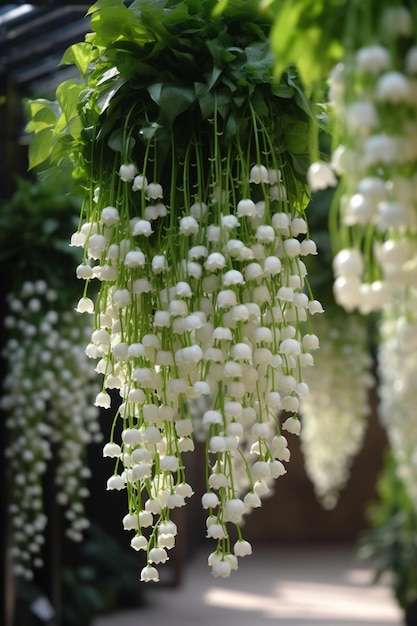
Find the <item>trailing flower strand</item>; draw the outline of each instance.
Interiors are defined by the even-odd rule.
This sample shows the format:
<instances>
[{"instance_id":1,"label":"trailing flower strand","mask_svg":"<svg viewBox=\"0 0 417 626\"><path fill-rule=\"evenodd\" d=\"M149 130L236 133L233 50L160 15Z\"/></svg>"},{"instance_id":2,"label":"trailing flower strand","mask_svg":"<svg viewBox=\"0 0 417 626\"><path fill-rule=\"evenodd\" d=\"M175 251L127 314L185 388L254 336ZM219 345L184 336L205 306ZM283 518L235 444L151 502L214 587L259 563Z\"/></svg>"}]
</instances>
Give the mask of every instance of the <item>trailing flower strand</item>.
<instances>
[{"instance_id":1,"label":"trailing flower strand","mask_svg":"<svg viewBox=\"0 0 417 626\"><path fill-rule=\"evenodd\" d=\"M321 338L321 346L315 358L315 366L307 370L305 378L311 392L301 400L302 429L301 434L301 444L304 457L306 470L313 484L318 498L325 508L333 508L337 503L340 491L347 483L350 467L356 454L361 448L365 434L370 407L369 400L369 392L375 382L371 372L372 362L367 343L367 324L365 319L356 314L347 314L333 306L333 310L326 308L326 314L316 322L315 327Z\"/></svg>"},{"instance_id":2,"label":"trailing flower strand","mask_svg":"<svg viewBox=\"0 0 417 626\"><path fill-rule=\"evenodd\" d=\"M171 518L173 509L184 506L194 489L187 481L185 458L194 448L194 426L205 437L207 489L201 504L207 512L207 536L217 544L208 561L214 576L227 577L237 566L237 558L252 553L240 530L245 515L259 504L275 479L284 474L290 455L282 431L299 435L299 397L309 391L304 382L304 368L311 365L319 342L315 334L304 330L311 314L321 311L308 288L304 257L317 251L309 236L305 210L307 200L304 168L310 119L307 105L295 88L295 77L288 77L291 98L274 94L267 19L257 12L256 2L236 2L217 17L212 17L213 1L201 0L196 14L194 2L169 3L165 6L136 2L129 8L100 2L93 7L90 63L86 78L88 89L80 94L77 124L83 128L72 149L85 192L79 227L70 241L85 253L76 275L86 283L77 310L93 314L93 329L85 353L97 360L96 371L103 375L103 388L96 396L96 406L111 407L110 390L118 390L121 400L103 455L116 461L106 488L126 491L128 510L121 523L132 534L132 549L146 551L146 564L141 573L141 581L159 581L158 565L167 562L178 531ZM116 9L120 20L117 40L108 39L106 27ZM195 418L195 405L207 402L205 413ZM97 298L90 298L90 284L99 282ZM233 526L239 540L230 545ZM304 137L297 153L296 138ZM121 440L114 436L121 423Z\"/></svg>"},{"instance_id":3,"label":"trailing flower strand","mask_svg":"<svg viewBox=\"0 0 417 626\"><path fill-rule=\"evenodd\" d=\"M328 183L336 173L340 178L339 201L335 203L331 234L335 251L334 268L334 291L337 302L347 310L358 310L364 314L380 310L402 291L402 299L409 286L414 288L416 255L415 244L417 230L415 180L416 174L416 77L417 73L416 56L415 24L411 11L407 8L388 1L378 8L381 18L375 21L373 13L368 16L371 22L363 32L370 32L369 38L357 39L352 49L348 48L344 60L335 67L330 78L331 115L334 144L331 160L332 172L323 164L314 164L310 170L310 180L314 189ZM349 8L352 19L360 19L355 7Z\"/></svg>"},{"instance_id":4,"label":"trailing flower strand","mask_svg":"<svg viewBox=\"0 0 417 626\"><path fill-rule=\"evenodd\" d=\"M89 442L102 440L98 422L98 411L92 404L98 385L94 370L86 358L83 347L87 330L84 321L74 313L59 311L56 292L49 288L44 280L23 283L20 292L8 297L9 312L4 321L7 339L3 352L7 365L7 375L3 383L1 407L7 415L8 444L5 453L10 469L12 487L9 494L9 510L12 527L11 553L15 575L28 579L33 577L33 569L43 565L42 548L47 517L44 512L43 493L43 477L52 458L56 459L55 483L58 503L63 506L67 525L66 535L74 541L80 541L88 524L84 510L84 500L88 494L86 483L91 474L86 461L86 447Z\"/></svg>"},{"instance_id":5,"label":"trailing flower strand","mask_svg":"<svg viewBox=\"0 0 417 626\"><path fill-rule=\"evenodd\" d=\"M416 432L415 411L416 376L417 366L416 352L417 330L417 320L415 314L411 317L410 312L416 310L416 293L413 291L408 293L408 302L404 306L400 301L385 310L380 323L380 340L378 348L378 363L379 385L378 389L379 399L379 415L386 432L399 475L405 486L413 504L417 508L417 494L416 483L417 469L415 449Z\"/></svg>"}]
</instances>

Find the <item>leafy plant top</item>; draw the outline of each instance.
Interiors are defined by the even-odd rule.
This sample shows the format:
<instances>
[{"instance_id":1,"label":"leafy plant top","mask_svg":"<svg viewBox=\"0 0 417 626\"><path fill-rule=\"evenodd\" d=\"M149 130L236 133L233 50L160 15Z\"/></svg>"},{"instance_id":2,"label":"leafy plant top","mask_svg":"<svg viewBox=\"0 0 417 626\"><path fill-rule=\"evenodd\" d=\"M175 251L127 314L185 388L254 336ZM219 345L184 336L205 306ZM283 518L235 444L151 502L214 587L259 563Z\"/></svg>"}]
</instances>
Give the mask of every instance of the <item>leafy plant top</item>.
<instances>
[{"instance_id":1,"label":"leafy plant top","mask_svg":"<svg viewBox=\"0 0 417 626\"><path fill-rule=\"evenodd\" d=\"M267 13L260 13L256 0L235 0L229 3L219 15L214 14L218 3L212 0L161 1L155 2L137 0L127 7L119 0L101 0L90 9L92 31L85 40L70 47L62 59L62 64L76 64L80 74L80 81L72 79L61 84L57 89L55 102L36 100L28 103L29 131L35 134L30 149L31 168L44 162L50 157L53 163L65 162L70 154L76 166L75 177L82 180L89 176L98 153L112 160L114 152L122 152L124 161L137 160L150 138L157 138L160 153L168 154L171 148L171 135L173 130L183 146L187 146L193 131L191 120L200 125L218 115L224 144L238 134L243 141L252 114L267 118L275 117L274 130L274 143L278 150L289 152L284 157L292 162L298 176L303 179L308 160L311 120L309 103L300 87L295 72L287 72L278 84L273 82L273 61L269 43L270 18ZM95 140L93 150L90 142L94 135ZM126 131L127 120L129 127L128 138Z\"/></svg>"}]
</instances>

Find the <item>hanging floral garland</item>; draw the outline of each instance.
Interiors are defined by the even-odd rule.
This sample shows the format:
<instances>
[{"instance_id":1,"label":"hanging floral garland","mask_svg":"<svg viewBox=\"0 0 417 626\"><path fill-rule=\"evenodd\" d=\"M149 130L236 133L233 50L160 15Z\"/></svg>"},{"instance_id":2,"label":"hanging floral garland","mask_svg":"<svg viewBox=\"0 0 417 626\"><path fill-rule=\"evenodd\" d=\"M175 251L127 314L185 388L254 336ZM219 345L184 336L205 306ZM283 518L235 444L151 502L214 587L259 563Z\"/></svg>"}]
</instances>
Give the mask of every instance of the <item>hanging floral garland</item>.
<instances>
[{"instance_id":1,"label":"hanging floral garland","mask_svg":"<svg viewBox=\"0 0 417 626\"><path fill-rule=\"evenodd\" d=\"M413 392L414 355L417 333L417 321L415 317L417 245L416 145L417 81L416 17L405 3L385 2L379 8L380 17L376 20L362 9L349 6L348 32L357 34L347 41L343 60L335 66L330 76L330 118L334 146L330 166L322 162L313 163L309 171L309 181L314 190L340 183L330 225L330 234L335 252L333 267L335 276L334 293L337 302L348 311L358 310L362 314L379 313L378 361L380 406L379 415L386 430L397 467L415 503L415 480Z\"/></svg>"},{"instance_id":2,"label":"hanging floral garland","mask_svg":"<svg viewBox=\"0 0 417 626\"><path fill-rule=\"evenodd\" d=\"M211 0L187 1L152 4L136 1L128 8L118 1L98 3L91 8L92 34L67 52L63 62L76 63L84 83L68 82L58 87L59 114L52 104L32 102L32 162L42 161L50 150L56 162L69 151L76 162L75 173L85 193L79 227L71 243L84 249L84 259L76 274L86 285L77 310L93 314L93 330L86 354L98 360L97 371L103 374L103 389L96 399L97 406L111 408L110 389L118 389L121 401L103 455L115 459L114 473L108 480L107 489L126 490L128 507L122 526L133 533L131 547L147 552L147 563L141 574L142 581L158 581L156 565L168 560L168 550L174 546L177 529L171 518L172 510L185 504L194 491L186 478L184 455L194 449L191 407L197 398L211 397L210 408L204 411L198 428L205 433L207 490L201 504L207 511L207 536L217 543L208 560L214 575L224 577L237 567L237 558L251 553L251 545L242 537L241 524L244 517L270 489L271 481L284 474L289 452L282 430L299 435L299 398L308 392L303 369L313 363L312 351L318 347L318 337L300 326L323 307L309 294L303 256L316 253L304 212L307 200L305 181L311 123L310 108L293 72L288 74L274 87L268 37L270 20L258 11L256 2L238 0L216 15L217 3ZM100 290L95 302L89 295L89 283L99 281ZM116 425L121 424L121 441L115 439ZM231 544L232 527L238 540ZM54 112L53 124L44 122Z\"/></svg>"},{"instance_id":3,"label":"hanging floral garland","mask_svg":"<svg viewBox=\"0 0 417 626\"><path fill-rule=\"evenodd\" d=\"M59 312L58 294L42 280L34 282L26 281L18 294L8 296L9 311L4 321L8 338L3 351L8 367L8 373L3 383L1 407L7 416L8 443L4 453L8 461L12 486L9 499L9 511L12 524L11 550L14 574L27 579L32 579L33 569L43 566L42 550L45 529L48 519L44 512L43 494L44 490L43 477L53 458L57 462L54 475L58 503L64 507L67 524L66 533L72 541L80 541L89 523L85 516L84 501L88 494L87 481L90 476L86 453L89 442L102 440L98 422L98 410L92 404L97 388L95 372L86 358L83 345L86 339L86 326L74 312Z\"/></svg>"},{"instance_id":4,"label":"hanging floral garland","mask_svg":"<svg viewBox=\"0 0 417 626\"><path fill-rule=\"evenodd\" d=\"M343 61L335 66L330 77L330 97L334 147L331 160L332 169L340 177L339 198L335 208L331 230L335 253L333 265L335 276L334 291L337 302L348 310L356 309L365 314L380 310L394 298L405 298L408 288L415 288L416 240L417 231L415 182L416 170L416 101L417 50L415 38L415 23L409 9L401 4L386 2L380 8L380 18L374 24L374 17L362 16L360 11L350 10L350 33L361 16L365 25L358 33L353 45L348 46ZM310 172L312 185L320 184L319 177L326 169L325 164L316 164ZM335 175L327 170L330 178Z\"/></svg>"},{"instance_id":5,"label":"hanging floral garland","mask_svg":"<svg viewBox=\"0 0 417 626\"><path fill-rule=\"evenodd\" d=\"M91 332L89 324L75 312L77 282L68 278L76 256L66 243L81 203L64 194L68 186L68 177L59 181L18 181L18 187L12 198L1 203L0 214L2 286L5 292L5 314L2 322L4 341L2 352L5 369L0 398L0 407L5 418L6 438L4 450L7 472L7 500L10 525L6 532L14 575L30 580L35 569L43 565L45 533L48 522L46 499L53 498L61 505L65 521L66 536L73 541L80 541L88 524L83 503L88 495L87 485L90 474L87 452L89 443L101 441L97 408L92 404L100 386L92 364L85 355L85 342Z\"/></svg>"},{"instance_id":6,"label":"hanging floral garland","mask_svg":"<svg viewBox=\"0 0 417 626\"><path fill-rule=\"evenodd\" d=\"M398 474L403 482L414 505L417 510L417 491L416 487L417 467L416 449L415 442L417 437L415 414L416 382L417 365L416 344L409 332L410 324L417 323L415 314L416 306L416 295L414 294L407 303L407 310L399 303L393 303L391 307L385 309L383 315L380 326L380 337L378 349L379 399L379 412L382 423L386 429L392 453L395 460ZM415 313L410 321L410 314L412 309Z\"/></svg>"},{"instance_id":7,"label":"hanging floral garland","mask_svg":"<svg viewBox=\"0 0 417 626\"><path fill-rule=\"evenodd\" d=\"M294 0L279 7L272 37L279 71L292 60L299 67L306 85L316 94L314 80L329 77L329 92L321 96L330 103L323 108L332 145L330 164L319 159L309 167L308 179L313 191L337 186L330 222L330 235L333 247L334 293L337 302L348 312L357 311L362 314L377 313L381 316L379 337L380 414L400 470L408 475L408 485L412 483L413 464L409 447L413 430L413 417L411 411L413 356L417 333L415 305L417 246L416 143L417 83L416 9L413 3L392 0L361 3L344 0L328 6L323 1ZM285 22L294 24L290 34L283 38L278 37Z\"/></svg>"},{"instance_id":8,"label":"hanging floral garland","mask_svg":"<svg viewBox=\"0 0 417 626\"><path fill-rule=\"evenodd\" d=\"M311 392L301 399L300 408L302 427L300 437L306 472L312 483L317 497L322 506L329 509L337 506L340 492L348 482L351 468L357 454L362 447L370 413L370 390L375 384L371 346L371 336L368 318L357 313L349 313L335 303L333 292L332 248L328 230L328 218L334 195L334 190L325 190L313 195L308 211L310 233L317 243L319 255L309 257L307 264L312 289L324 307L325 314L314 320L314 328L320 339L320 348L315 355L313 367L305 371L305 379Z\"/></svg>"},{"instance_id":9,"label":"hanging floral garland","mask_svg":"<svg viewBox=\"0 0 417 626\"><path fill-rule=\"evenodd\" d=\"M305 461L306 472L312 481L318 498L325 508L333 508L337 504L340 491L347 483L352 462L358 452L362 447L370 410L369 392L375 382L371 372L372 362L368 344L368 333L366 320L358 314L348 314L338 307L326 308L326 314L318 319L314 326L320 338L320 349L316 354L314 367L306 371L305 379L311 391L301 402L302 429L301 434L301 445Z\"/></svg>"}]
</instances>

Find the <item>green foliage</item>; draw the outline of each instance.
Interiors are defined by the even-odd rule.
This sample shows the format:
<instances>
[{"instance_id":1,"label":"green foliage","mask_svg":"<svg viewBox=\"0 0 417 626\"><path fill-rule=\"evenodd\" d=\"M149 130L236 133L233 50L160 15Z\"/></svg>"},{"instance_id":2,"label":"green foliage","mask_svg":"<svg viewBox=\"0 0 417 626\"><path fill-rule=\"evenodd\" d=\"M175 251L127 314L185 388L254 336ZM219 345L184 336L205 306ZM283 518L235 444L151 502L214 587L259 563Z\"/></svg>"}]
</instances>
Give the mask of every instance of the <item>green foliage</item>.
<instances>
[{"instance_id":1,"label":"green foliage","mask_svg":"<svg viewBox=\"0 0 417 626\"><path fill-rule=\"evenodd\" d=\"M398 475L395 462L390 453L387 453L384 468L377 485L379 501L371 505L368 510L368 514L371 528L364 533L360 541L359 556L365 559L372 559L376 562L375 573L375 581L379 580L383 573L389 572L392 577L392 587L399 605L404 609L417 600L417 513L403 483Z\"/></svg>"},{"instance_id":2,"label":"green foliage","mask_svg":"<svg viewBox=\"0 0 417 626\"><path fill-rule=\"evenodd\" d=\"M279 1L273 0L270 4L275 16L273 28L271 34L271 43L275 56L275 69L277 76L281 76L288 66L295 64L298 68L304 85L309 88L316 82L326 77L328 70L343 56L343 31L347 7L349 0L297 0Z\"/></svg>"},{"instance_id":3,"label":"green foliage","mask_svg":"<svg viewBox=\"0 0 417 626\"><path fill-rule=\"evenodd\" d=\"M74 287L71 291L68 275L74 275L75 254L74 249L69 247L70 236L76 228L80 203L78 199L68 193L69 183L68 179L41 178L36 182L23 179L18 180L17 190L12 198L0 202L0 266L2 274L10 283L8 287L20 286L24 280L46 279L50 287L62 292L62 296L73 297L77 287L74 279Z\"/></svg>"},{"instance_id":4,"label":"green foliage","mask_svg":"<svg viewBox=\"0 0 417 626\"><path fill-rule=\"evenodd\" d=\"M113 537L98 525L93 524L81 546L78 564L74 567L65 567L62 574L63 594L63 623L67 626L89 626L93 617L118 608L122 601L125 607L129 604L137 604L140 600L140 593L138 589L138 566L137 557L129 551L123 549Z\"/></svg>"},{"instance_id":5,"label":"green foliage","mask_svg":"<svg viewBox=\"0 0 417 626\"><path fill-rule=\"evenodd\" d=\"M172 146L172 133L187 146L193 129L190 119L199 120L200 124L208 123L219 114L225 145L233 136L240 135L243 141L253 108L257 116L277 119L274 142L292 163L297 176L303 178L308 164L313 118L309 101L305 96L295 71L286 71L278 83L273 82L273 60L269 39L272 20L268 13L259 10L258 0L230 0L226 3L219 3L215 0L136 0L127 8L121 0L100 0L90 9L92 33L87 34L85 41L74 45L65 53L62 62L76 65L80 73L79 81L66 81L58 87L55 103L39 100L28 102L29 130L34 136L30 149L30 166L35 167L48 160L56 167L72 158L74 176L82 187L94 172L95 162L106 163L111 169L115 152L123 151L123 159L141 161L137 153L144 150L151 130L158 142L160 152L168 154Z\"/></svg>"}]
</instances>

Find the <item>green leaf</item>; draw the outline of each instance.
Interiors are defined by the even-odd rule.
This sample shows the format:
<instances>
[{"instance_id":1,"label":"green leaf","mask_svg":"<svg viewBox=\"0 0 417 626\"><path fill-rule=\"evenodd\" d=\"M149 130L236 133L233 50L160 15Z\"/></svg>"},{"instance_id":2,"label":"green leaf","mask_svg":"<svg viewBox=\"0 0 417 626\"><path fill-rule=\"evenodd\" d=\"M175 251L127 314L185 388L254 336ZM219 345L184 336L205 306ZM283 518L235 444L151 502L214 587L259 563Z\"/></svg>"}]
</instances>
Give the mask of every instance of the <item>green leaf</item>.
<instances>
[{"instance_id":1,"label":"green leaf","mask_svg":"<svg viewBox=\"0 0 417 626\"><path fill-rule=\"evenodd\" d=\"M110 103L113 98L123 86L126 82L124 78L120 78L115 81L108 87L102 90L97 100L97 104L99 108L100 113L102 113L109 107Z\"/></svg>"},{"instance_id":2,"label":"green leaf","mask_svg":"<svg viewBox=\"0 0 417 626\"><path fill-rule=\"evenodd\" d=\"M147 141L151 140L153 138L160 127L160 125L155 122L147 126L142 127L139 132L140 137L141 136Z\"/></svg>"},{"instance_id":3,"label":"green leaf","mask_svg":"<svg viewBox=\"0 0 417 626\"><path fill-rule=\"evenodd\" d=\"M108 144L111 149L117 152L123 153L130 153L134 146L136 142L133 136L129 136L127 141L124 142L123 129L116 129L111 135L108 141Z\"/></svg>"},{"instance_id":4,"label":"green leaf","mask_svg":"<svg viewBox=\"0 0 417 626\"><path fill-rule=\"evenodd\" d=\"M84 42L79 42L69 47L65 52L62 58L60 63L61 65L68 64L74 64L78 69L81 75L85 75L92 59L92 47L90 43Z\"/></svg>"},{"instance_id":5,"label":"green leaf","mask_svg":"<svg viewBox=\"0 0 417 626\"><path fill-rule=\"evenodd\" d=\"M53 131L51 128L44 128L38 132L33 136L29 145L29 169L32 169L45 162L48 158L51 152Z\"/></svg>"},{"instance_id":6,"label":"green leaf","mask_svg":"<svg viewBox=\"0 0 417 626\"><path fill-rule=\"evenodd\" d=\"M105 7L114 7L117 0L99 0L93 4L87 11L87 15L90 15L99 10L100 10ZM118 4L122 4L121 0L119 0Z\"/></svg>"},{"instance_id":7,"label":"green leaf","mask_svg":"<svg viewBox=\"0 0 417 626\"><path fill-rule=\"evenodd\" d=\"M226 9L228 4L228 0L217 0L217 2L212 12L213 17L216 17L220 15Z\"/></svg>"},{"instance_id":8,"label":"green leaf","mask_svg":"<svg viewBox=\"0 0 417 626\"><path fill-rule=\"evenodd\" d=\"M56 91L56 96L66 123L69 123L77 114L77 107L80 94L83 88L76 80L72 79L63 82L59 85Z\"/></svg>"},{"instance_id":9,"label":"green leaf","mask_svg":"<svg viewBox=\"0 0 417 626\"><path fill-rule=\"evenodd\" d=\"M194 103L196 98L194 89L179 85L163 85L160 95L159 102L161 119L168 124L168 127L172 127L173 123L178 116L185 111Z\"/></svg>"},{"instance_id":10,"label":"green leaf","mask_svg":"<svg viewBox=\"0 0 417 626\"><path fill-rule=\"evenodd\" d=\"M57 103L38 99L40 100L28 101L26 108L26 112L29 119L26 128L27 131L36 133L43 129L54 125L60 114L60 110Z\"/></svg>"},{"instance_id":11,"label":"green leaf","mask_svg":"<svg viewBox=\"0 0 417 626\"><path fill-rule=\"evenodd\" d=\"M214 93L209 91L207 85L204 83L194 83L195 94L201 111L202 117L204 120L210 117L214 114L215 101L215 97Z\"/></svg>"},{"instance_id":12,"label":"green leaf","mask_svg":"<svg viewBox=\"0 0 417 626\"><path fill-rule=\"evenodd\" d=\"M213 67L211 74L208 81L208 89L212 89L218 80L218 79L222 73L222 69L218 67Z\"/></svg>"},{"instance_id":13,"label":"green leaf","mask_svg":"<svg viewBox=\"0 0 417 626\"><path fill-rule=\"evenodd\" d=\"M161 83L154 83L148 87L148 91L153 101L159 106L160 104L161 95L163 84Z\"/></svg>"}]
</instances>

